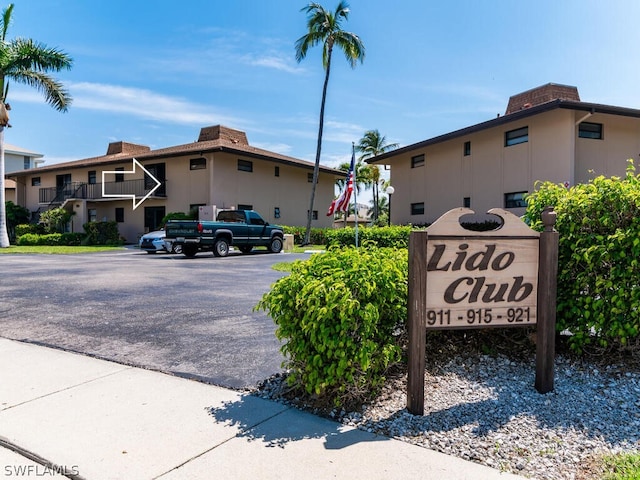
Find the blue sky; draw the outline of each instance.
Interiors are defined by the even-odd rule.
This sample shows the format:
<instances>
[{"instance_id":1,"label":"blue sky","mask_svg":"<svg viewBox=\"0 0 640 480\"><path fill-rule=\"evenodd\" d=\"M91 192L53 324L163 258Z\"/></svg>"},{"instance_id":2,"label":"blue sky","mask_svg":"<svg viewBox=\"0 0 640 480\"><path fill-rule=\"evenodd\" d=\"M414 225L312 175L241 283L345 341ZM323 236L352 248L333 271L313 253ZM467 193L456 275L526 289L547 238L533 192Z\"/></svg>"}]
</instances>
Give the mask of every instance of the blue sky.
<instances>
[{"instance_id":1,"label":"blue sky","mask_svg":"<svg viewBox=\"0 0 640 480\"><path fill-rule=\"evenodd\" d=\"M195 141L202 126L221 124L246 131L251 145L307 160L314 160L323 72L318 46L300 63L296 63L294 42L305 33L304 1L280 0L186 0L182 2L159 0L16 0L9 37L28 37L63 50L74 58L73 70L56 75L68 88L75 101L65 115L48 106L37 91L12 84L9 95L12 128L6 131L5 142L44 154L48 164L106 154L108 142L122 140L160 148ZM334 57L328 94L322 163L332 167L350 159L351 142L357 142L366 130L375 129L403 146L503 115L509 96L549 82L578 86L582 101L640 108L640 54L640 3L636 0L540 0L533 2L506 0L396 1L350 0L350 17L344 28L359 35L367 48L364 62L352 70L339 51ZM334 9L339 0L320 0L326 9Z\"/></svg>"}]
</instances>

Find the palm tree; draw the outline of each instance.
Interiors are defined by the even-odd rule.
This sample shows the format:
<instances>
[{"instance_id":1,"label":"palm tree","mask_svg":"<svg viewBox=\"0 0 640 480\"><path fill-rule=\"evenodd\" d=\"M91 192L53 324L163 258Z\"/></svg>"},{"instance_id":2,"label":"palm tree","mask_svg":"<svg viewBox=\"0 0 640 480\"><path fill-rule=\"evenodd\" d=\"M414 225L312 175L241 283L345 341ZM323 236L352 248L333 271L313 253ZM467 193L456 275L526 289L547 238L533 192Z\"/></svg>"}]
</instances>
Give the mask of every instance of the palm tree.
<instances>
[{"instance_id":1,"label":"palm tree","mask_svg":"<svg viewBox=\"0 0 640 480\"><path fill-rule=\"evenodd\" d=\"M363 153L358 159L361 160L376 156L398 147L398 143L387 144L385 136L380 134L378 129L366 131L356 147L356 150ZM373 185L373 222L376 223L379 213L378 207L379 203L379 192L378 188L380 183L380 170L378 165L369 165L370 184Z\"/></svg>"},{"instance_id":2,"label":"palm tree","mask_svg":"<svg viewBox=\"0 0 640 480\"><path fill-rule=\"evenodd\" d=\"M354 186L358 195L361 191L362 187L368 185L369 171L369 166L365 165L361 161L357 161L355 167L355 184ZM338 166L338 170L344 171L346 174L349 170L350 166L350 162L344 162ZM341 190L345 187L346 180L346 176L343 178L341 178L335 182Z\"/></svg>"},{"instance_id":3,"label":"palm tree","mask_svg":"<svg viewBox=\"0 0 640 480\"><path fill-rule=\"evenodd\" d=\"M334 45L342 50L351 67L355 68L357 61L363 62L365 54L364 44L356 34L342 30L340 22L348 20L349 10L348 5L345 1L341 0L334 12L327 11L319 3L311 3L301 10L307 14L307 33L298 39L295 44L296 52L296 59L298 63L305 58L310 47L322 44L323 48L322 60L325 71L325 76L322 93L316 155L313 175L312 186L305 236L302 244L309 244L315 196L319 170L324 119L324 113L328 83L330 74L331 61Z\"/></svg>"},{"instance_id":4,"label":"palm tree","mask_svg":"<svg viewBox=\"0 0 640 480\"><path fill-rule=\"evenodd\" d=\"M379 197L377 203L372 199L370 202L371 208L368 209L367 213L372 219L372 225L382 226L386 226L388 221L388 211L389 207L388 203L388 199L385 195L381 197ZM374 214L378 214L378 218L374 218Z\"/></svg>"},{"instance_id":5,"label":"palm tree","mask_svg":"<svg viewBox=\"0 0 640 480\"><path fill-rule=\"evenodd\" d=\"M10 246L7 230L5 199L5 167L4 130L8 125L8 115L6 111L11 109L7 101L9 80L27 85L35 88L43 93L46 101L54 108L59 111L66 111L71 102L71 98L69 94L60 83L47 74L52 71L58 72L64 69L70 69L72 65L72 59L66 54L57 49L48 47L31 39L16 38L7 42L6 37L10 24L14 5L10 4L2 13L0 20L0 97L0 248L6 248Z\"/></svg>"}]
</instances>

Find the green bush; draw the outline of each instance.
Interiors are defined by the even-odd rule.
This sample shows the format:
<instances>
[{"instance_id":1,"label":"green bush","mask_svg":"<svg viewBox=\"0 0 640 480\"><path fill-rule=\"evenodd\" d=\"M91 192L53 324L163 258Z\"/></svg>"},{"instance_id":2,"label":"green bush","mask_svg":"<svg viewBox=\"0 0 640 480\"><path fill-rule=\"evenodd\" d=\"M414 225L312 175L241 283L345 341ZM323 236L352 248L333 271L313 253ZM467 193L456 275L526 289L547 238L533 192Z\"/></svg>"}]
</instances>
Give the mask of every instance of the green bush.
<instances>
[{"instance_id":1,"label":"green bush","mask_svg":"<svg viewBox=\"0 0 640 480\"><path fill-rule=\"evenodd\" d=\"M281 350L287 358L283 365L290 369L289 384L297 389L301 389L323 402L330 402L337 406L354 406L371 397L382 384L387 368L400 359L401 351L399 339L407 315L407 250L380 248L363 249L346 248L330 250L324 254L312 256L309 260L295 262L290 275L277 281L255 308L267 310L277 325L276 336L284 342Z\"/></svg>"},{"instance_id":2,"label":"green bush","mask_svg":"<svg viewBox=\"0 0 640 480\"><path fill-rule=\"evenodd\" d=\"M40 221L44 226L45 233L63 233L66 227L74 213L68 211L60 207L59 208L55 208L45 211L40 214Z\"/></svg>"},{"instance_id":3,"label":"green bush","mask_svg":"<svg viewBox=\"0 0 640 480\"><path fill-rule=\"evenodd\" d=\"M42 234L26 233L18 237L17 245L22 246L57 246L61 245L66 246L77 246L81 244L84 234L80 233L66 233Z\"/></svg>"},{"instance_id":4,"label":"green bush","mask_svg":"<svg viewBox=\"0 0 640 480\"><path fill-rule=\"evenodd\" d=\"M408 243L409 235L412 230L412 226L393 226L389 227L370 227L358 229L358 244L381 247L408 248ZM326 245L330 247L333 246L355 246L355 228L347 227L327 231L326 238Z\"/></svg>"},{"instance_id":5,"label":"green bush","mask_svg":"<svg viewBox=\"0 0 640 480\"><path fill-rule=\"evenodd\" d=\"M22 246L53 246L62 245L61 240L62 234L58 233L48 234L34 234L28 233L19 237L17 241L17 245Z\"/></svg>"},{"instance_id":6,"label":"green bush","mask_svg":"<svg viewBox=\"0 0 640 480\"><path fill-rule=\"evenodd\" d=\"M310 234L310 243L313 245L326 245L326 233L331 229L316 228L312 228ZM284 234L290 234L294 235L294 242L296 245L300 245L305 237L306 227L301 227L283 226L283 230Z\"/></svg>"},{"instance_id":7,"label":"green bush","mask_svg":"<svg viewBox=\"0 0 640 480\"><path fill-rule=\"evenodd\" d=\"M10 242L15 242L18 235L17 233L17 228L19 224L24 224L30 220L31 212L25 208L15 204L11 201L5 201L6 223L7 231Z\"/></svg>"},{"instance_id":8,"label":"green bush","mask_svg":"<svg viewBox=\"0 0 640 480\"><path fill-rule=\"evenodd\" d=\"M109 221L107 222L89 222L83 225L86 235L83 240L81 245L121 245L122 241L119 234L118 225L115 221Z\"/></svg>"},{"instance_id":9,"label":"green bush","mask_svg":"<svg viewBox=\"0 0 640 480\"><path fill-rule=\"evenodd\" d=\"M197 218L193 214L194 210L188 214L181 212L171 212L165 215L162 219L160 223L162 227L170 220L194 220ZM195 210L196 215L198 210Z\"/></svg>"},{"instance_id":10,"label":"green bush","mask_svg":"<svg viewBox=\"0 0 640 480\"><path fill-rule=\"evenodd\" d=\"M16 237L19 237L25 234L40 234L40 235L45 233L43 224L21 224L17 225L15 229Z\"/></svg>"},{"instance_id":11,"label":"green bush","mask_svg":"<svg viewBox=\"0 0 640 480\"><path fill-rule=\"evenodd\" d=\"M85 236L85 233L73 232L62 233L60 240L60 245L73 246L80 246Z\"/></svg>"},{"instance_id":12,"label":"green bush","mask_svg":"<svg viewBox=\"0 0 640 480\"><path fill-rule=\"evenodd\" d=\"M537 185L534 193L527 197L526 219L533 228L541 230L540 214L546 206L553 206L557 214L556 228L559 233L559 253L557 309L557 327L559 331L567 330L572 334L568 341L573 350L580 352L593 343L601 347L626 346L631 339L637 339L640 331L640 178L635 175L631 161L625 178L599 176L586 184L580 184L570 188L548 182Z\"/></svg>"}]
</instances>

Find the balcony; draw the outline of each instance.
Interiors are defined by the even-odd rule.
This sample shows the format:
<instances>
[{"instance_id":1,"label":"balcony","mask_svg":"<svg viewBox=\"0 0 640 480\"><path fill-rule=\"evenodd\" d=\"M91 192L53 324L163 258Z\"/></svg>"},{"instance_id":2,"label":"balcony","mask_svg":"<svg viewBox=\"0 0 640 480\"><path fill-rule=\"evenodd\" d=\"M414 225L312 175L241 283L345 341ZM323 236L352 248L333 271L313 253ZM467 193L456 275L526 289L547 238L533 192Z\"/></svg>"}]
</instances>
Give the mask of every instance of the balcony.
<instances>
[{"instance_id":1,"label":"balcony","mask_svg":"<svg viewBox=\"0 0 640 480\"><path fill-rule=\"evenodd\" d=\"M124 197L134 195L138 198L146 196L149 192L153 188L154 184L143 179L138 179L134 180L127 180L120 182L108 182L104 184L104 193L110 195L110 197L103 197L102 183L96 183L92 184L81 182L72 182L60 187L39 188L39 203L51 205L62 204L69 199L76 199L97 200L105 198L112 199L111 195L121 195ZM158 197L166 197L166 180L161 182L161 186L154 192L153 196Z\"/></svg>"}]
</instances>

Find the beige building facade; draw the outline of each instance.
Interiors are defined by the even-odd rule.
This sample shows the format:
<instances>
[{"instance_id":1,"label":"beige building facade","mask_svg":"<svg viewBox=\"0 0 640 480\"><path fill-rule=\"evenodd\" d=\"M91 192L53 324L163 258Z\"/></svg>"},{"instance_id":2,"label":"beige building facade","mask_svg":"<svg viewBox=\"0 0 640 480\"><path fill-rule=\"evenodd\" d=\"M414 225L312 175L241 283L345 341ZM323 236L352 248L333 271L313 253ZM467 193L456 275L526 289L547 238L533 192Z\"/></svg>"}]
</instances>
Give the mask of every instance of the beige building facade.
<instances>
[{"instance_id":1,"label":"beige building facade","mask_svg":"<svg viewBox=\"0 0 640 480\"><path fill-rule=\"evenodd\" d=\"M82 232L84 223L91 221L117 221L120 234L127 242L135 242L143 234L158 228L167 213L197 211L202 207L253 209L259 212L268 223L296 226L306 225L314 163L278 154L250 146L244 132L217 125L201 129L198 142L155 150L146 146L123 142L110 143L106 155L15 172L6 176L16 184L16 203L27 208L36 214L50 208L60 206L74 213L71 224L71 231ZM315 199L313 227L330 227L332 219L323 214L334 197L335 180L345 174L341 171L321 166ZM154 177L160 182L160 187L143 201L155 185ZM134 158L144 169L134 165ZM132 196L139 205L134 208Z\"/></svg>"},{"instance_id":2,"label":"beige building facade","mask_svg":"<svg viewBox=\"0 0 640 480\"><path fill-rule=\"evenodd\" d=\"M372 159L367 162L390 166L390 182L394 189L391 219L394 224L430 224L449 209L467 206L476 212L476 220L482 220L489 209L496 207L504 208L519 216L525 212L524 196L534 190L537 181L548 181L570 185L586 182L596 176L625 176L629 158L637 162L640 155L640 110L582 102L576 87L554 84L548 84L511 97L505 115L479 124L391 151Z\"/></svg>"}]
</instances>

